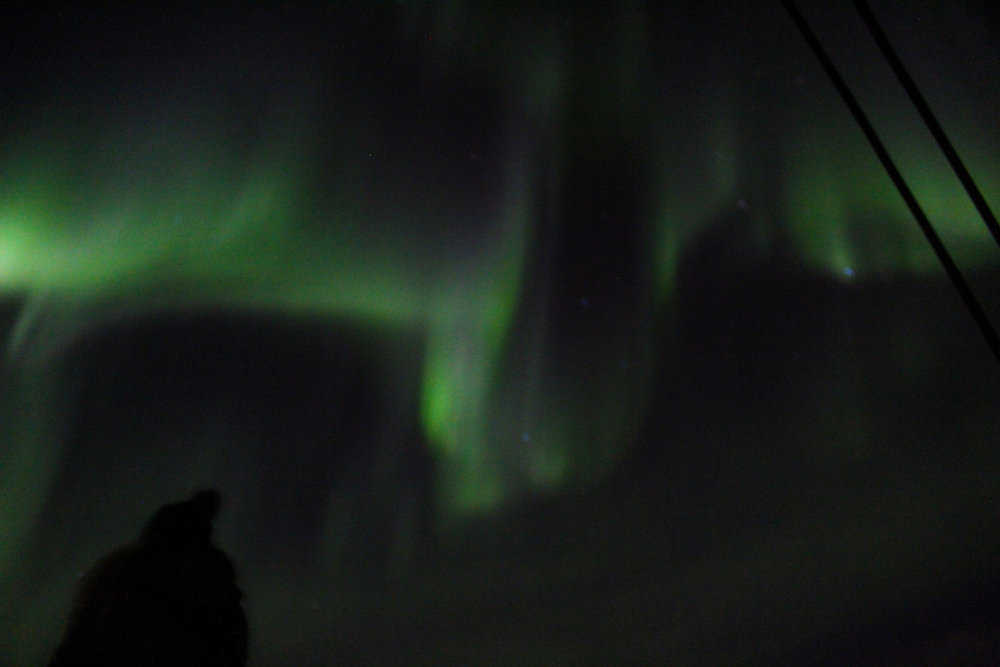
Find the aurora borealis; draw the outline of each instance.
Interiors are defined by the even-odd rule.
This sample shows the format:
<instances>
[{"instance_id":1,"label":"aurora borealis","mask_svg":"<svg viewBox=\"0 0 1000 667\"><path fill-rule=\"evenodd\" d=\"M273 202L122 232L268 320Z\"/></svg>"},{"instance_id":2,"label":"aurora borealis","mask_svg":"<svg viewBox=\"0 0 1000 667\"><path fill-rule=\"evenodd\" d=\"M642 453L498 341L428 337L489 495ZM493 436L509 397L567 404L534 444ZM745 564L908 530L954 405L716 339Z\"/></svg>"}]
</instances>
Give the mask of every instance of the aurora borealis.
<instances>
[{"instance_id":1,"label":"aurora borealis","mask_svg":"<svg viewBox=\"0 0 1000 667\"><path fill-rule=\"evenodd\" d=\"M75 578L90 561L128 538L147 511L204 485L221 487L220 545L232 554L248 596L253 664L325 664L324 655L407 663L387 649L363 648L367 637L432 637L417 663L484 662L447 629L455 622L499 662L625 662L674 655L681 662L799 661L841 636L861 636L885 621L904 637L908 610L1000 589L995 553L999 374L908 212L779 4L735 3L709 11L689 2L583 11L570 4L399 3L319 10L298 7L116 10L108 15L80 7L14 11L2 29L0 162L0 625L15 629L0 645L0 664L35 664L51 648ZM984 2L872 5L994 210L1000 207L998 12ZM1000 253L847 2L801 3L995 323ZM370 593L345 573L351 554L387 564L400 589ZM519 604L537 632L494 613ZM423 529L437 536L413 549Z\"/></svg>"}]
</instances>

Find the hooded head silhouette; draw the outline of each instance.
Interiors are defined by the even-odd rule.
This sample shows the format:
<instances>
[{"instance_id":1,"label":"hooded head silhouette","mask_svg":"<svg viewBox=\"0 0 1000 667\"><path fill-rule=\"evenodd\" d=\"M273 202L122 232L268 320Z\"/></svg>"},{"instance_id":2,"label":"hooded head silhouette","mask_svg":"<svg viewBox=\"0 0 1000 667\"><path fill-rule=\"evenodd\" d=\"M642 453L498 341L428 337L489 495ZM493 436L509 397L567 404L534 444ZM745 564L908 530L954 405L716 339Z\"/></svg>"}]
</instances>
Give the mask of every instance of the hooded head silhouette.
<instances>
[{"instance_id":1,"label":"hooded head silhouette","mask_svg":"<svg viewBox=\"0 0 1000 667\"><path fill-rule=\"evenodd\" d=\"M158 509L147 523L142 532L141 539L144 543L176 548L209 543L212 535L213 524L221 505L221 497L215 489L198 491L190 500L168 504Z\"/></svg>"},{"instance_id":2,"label":"hooded head silhouette","mask_svg":"<svg viewBox=\"0 0 1000 667\"><path fill-rule=\"evenodd\" d=\"M246 663L248 630L233 566L228 557L211 543L212 527L222 501L216 490L204 490L185 501L168 504L157 510L146 524L138 541L122 548L101 559L83 579L63 640L50 662L50 667L64 667L70 665L141 666L241 666Z\"/></svg>"}]
</instances>

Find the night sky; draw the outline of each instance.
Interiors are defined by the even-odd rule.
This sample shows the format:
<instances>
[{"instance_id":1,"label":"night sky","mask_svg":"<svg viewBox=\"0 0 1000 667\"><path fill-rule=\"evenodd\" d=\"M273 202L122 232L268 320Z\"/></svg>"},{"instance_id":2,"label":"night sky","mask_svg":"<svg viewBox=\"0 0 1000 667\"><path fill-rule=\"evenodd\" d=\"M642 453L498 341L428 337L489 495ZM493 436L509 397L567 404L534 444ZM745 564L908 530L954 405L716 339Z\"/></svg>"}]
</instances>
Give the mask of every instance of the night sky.
<instances>
[{"instance_id":1,"label":"night sky","mask_svg":"<svg viewBox=\"0 0 1000 667\"><path fill-rule=\"evenodd\" d=\"M1000 366L854 121L778 0L772 3L673 2L584 10L567 3L333 3L335 10L210 4L204 8L72 4L7 10L0 24L0 637L0 665L43 665L59 639L79 577L99 556L133 539L155 508L213 486L223 495L215 542L234 559L250 623L250 664L764 664L1000 662ZM819 0L801 6L991 319L1000 324L1000 252L849 1ZM872 9L994 211L1000 208L1000 10L988 2L873 2Z\"/></svg>"}]
</instances>

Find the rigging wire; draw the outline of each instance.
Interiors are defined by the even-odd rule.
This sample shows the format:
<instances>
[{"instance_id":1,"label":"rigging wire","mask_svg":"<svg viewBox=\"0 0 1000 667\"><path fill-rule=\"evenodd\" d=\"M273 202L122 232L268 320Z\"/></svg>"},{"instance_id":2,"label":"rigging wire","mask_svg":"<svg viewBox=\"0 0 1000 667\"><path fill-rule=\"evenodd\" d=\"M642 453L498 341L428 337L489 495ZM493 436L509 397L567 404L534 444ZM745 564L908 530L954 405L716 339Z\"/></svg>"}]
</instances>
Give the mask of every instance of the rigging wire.
<instances>
[{"instance_id":1,"label":"rigging wire","mask_svg":"<svg viewBox=\"0 0 1000 667\"><path fill-rule=\"evenodd\" d=\"M902 176L871 123L803 16L799 11L792 0L780 0L783 5L859 125L893 183L914 216L924 235L982 333L998 362L1000 362L1000 339L985 312L970 288Z\"/></svg>"},{"instance_id":2,"label":"rigging wire","mask_svg":"<svg viewBox=\"0 0 1000 667\"><path fill-rule=\"evenodd\" d=\"M882 29L865 0L852 0L855 6L883 54L938 144L996 242L1000 247L1000 225L981 192L952 144Z\"/></svg>"}]
</instances>

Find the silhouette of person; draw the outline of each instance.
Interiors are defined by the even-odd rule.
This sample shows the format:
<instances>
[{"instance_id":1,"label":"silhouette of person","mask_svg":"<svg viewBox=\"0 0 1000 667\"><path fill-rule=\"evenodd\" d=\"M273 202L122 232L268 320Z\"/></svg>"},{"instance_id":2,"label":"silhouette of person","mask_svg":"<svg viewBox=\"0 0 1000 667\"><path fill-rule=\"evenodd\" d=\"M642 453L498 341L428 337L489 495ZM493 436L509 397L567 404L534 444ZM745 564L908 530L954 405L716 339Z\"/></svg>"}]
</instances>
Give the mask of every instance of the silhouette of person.
<instances>
[{"instance_id":1,"label":"silhouette of person","mask_svg":"<svg viewBox=\"0 0 1000 667\"><path fill-rule=\"evenodd\" d=\"M190 500L165 505L154 513L138 540L100 559L83 579L62 641L49 663L50 667L85 665L122 666L244 666L247 660L248 629L233 565L225 553L211 543L212 525L221 503L217 490L207 490L196 493Z\"/></svg>"}]
</instances>

